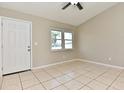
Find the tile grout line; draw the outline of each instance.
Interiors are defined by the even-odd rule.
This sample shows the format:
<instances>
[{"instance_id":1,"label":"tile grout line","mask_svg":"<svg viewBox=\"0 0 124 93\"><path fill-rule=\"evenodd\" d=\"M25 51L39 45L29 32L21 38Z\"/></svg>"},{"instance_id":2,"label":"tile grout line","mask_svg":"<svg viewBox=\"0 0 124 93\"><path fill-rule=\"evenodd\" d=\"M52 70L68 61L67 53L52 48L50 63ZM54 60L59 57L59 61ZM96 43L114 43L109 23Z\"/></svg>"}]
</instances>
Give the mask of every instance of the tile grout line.
<instances>
[{"instance_id":1,"label":"tile grout line","mask_svg":"<svg viewBox=\"0 0 124 93\"><path fill-rule=\"evenodd\" d=\"M24 88L24 90L30 88L39 84L41 83L37 83L37 84L32 85L28 87Z\"/></svg>"},{"instance_id":2,"label":"tile grout line","mask_svg":"<svg viewBox=\"0 0 124 93\"><path fill-rule=\"evenodd\" d=\"M54 69L59 70L61 74L66 75L69 73L64 73L58 69L54 67L53 66ZM51 75L43 68L42 70L43 70L51 76L51 77L56 78ZM70 72L75 72L73 70ZM91 71L85 70L86 71L90 72ZM63 62L63 64L64 64L64 63ZM59 76L58 75L58 77L59 77ZM69 75L69 77L70 77L70 76Z\"/></svg>"},{"instance_id":3,"label":"tile grout line","mask_svg":"<svg viewBox=\"0 0 124 93\"><path fill-rule=\"evenodd\" d=\"M75 90L78 90L84 87L85 86L87 85L85 84L84 84L81 82L75 79L76 78L77 78L83 75L84 76L83 74L80 75L74 78L71 77L72 79L66 82L62 83L62 85L63 85L67 88L64 84L69 82L73 80L74 80L82 84L84 85L80 88ZM66 75L69 77L71 76ZM59 82L58 79L57 81ZM91 89L89 86L88 87ZM88 72L90 72L89 70ZM87 70L86 69L86 71L87 71Z\"/></svg>"},{"instance_id":4,"label":"tile grout line","mask_svg":"<svg viewBox=\"0 0 124 93\"><path fill-rule=\"evenodd\" d=\"M67 73L63 75L66 75L71 78L72 78L72 79L66 82L62 83L56 79L56 78L52 76L44 69L43 70L56 80L60 83L61 83L61 85L65 85L64 84L69 82L73 80L74 80L82 84L84 84L79 81L75 80L75 78L73 78L67 75ZM86 70L85 71L91 72L93 71ZM101 73L103 74L107 72L106 70L105 72ZM87 85L85 83L84 86L81 87L81 88ZM90 81L92 82L94 80L96 80L94 79L92 80ZM78 76L79 77L82 75L84 74L82 74ZM89 81L87 84L90 83ZM53 89L56 88L55 86ZM66 86L65 87L68 89ZM73 70L72 72L74 72ZM46 82L45 80L44 82ZM101 74L100 73L100 75L101 75ZM98 77L99 77L99 76L98 75ZM97 78L97 77L96 76L96 78ZM49 80L48 79L48 81L49 81ZM57 85L57 87L58 87L58 86ZM80 89L80 88L79 87L79 89ZM76 77L76 78L77 78L77 77ZM60 85L59 85L59 86L60 86Z\"/></svg>"},{"instance_id":5,"label":"tile grout line","mask_svg":"<svg viewBox=\"0 0 124 93\"><path fill-rule=\"evenodd\" d=\"M54 79L56 80L60 83L61 83L60 85L53 88L52 89L56 88L62 85L67 88L68 89L66 86L64 86L64 84L73 80L74 80L76 79L74 78L73 78L70 80L64 83L62 83L58 81L56 78L56 77L51 76L47 71L43 69L44 71ZM100 76L108 71L108 70L104 72L97 77L95 78L83 86L83 87L79 88L80 89L84 87L88 85L87 84L88 84L94 80L96 80L96 78L100 77ZM71 77L66 74L64 74L62 75L67 75L69 77ZM80 82L82 84L84 84L79 81L76 80L78 82ZM78 76L79 77L82 75L84 74L82 74ZM47 81L43 81L45 82L49 81L48 79ZM93 88L91 88L88 86L91 90ZM89 71L87 72L91 72L93 71ZM40 81L39 78L38 80ZM59 75L58 77L60 77ZM52 80L51 78L50 80ZM86 69L86 71L87 71L87 70ZM33 72L33 74L34 74L34 73ZM42 82L41 81L41 83L42 83ZM51 90L51 89L50 88L50 90ZM77 78L77 77L76 77L76 78Z\"/></svg>"},{"instance_id":6,"label":"tile grout line","mask_svg":"<svg viewBox=\"0 0 124 93\"><path fill-rule=\"evenodd\" d=\"M94 90L92 88L86 85L85 85L82 87L78 89L80 90L86 86L87 87L91 89L89 90Z\"/></svg>"},{"instance_id":7,"label":"tile grout line","mask_svg":"<svg viewBox=\"0 0 124 93\"><path fill-rule=\"evenodd\" d=\"M70 90L64 85L62 84L60 85L50 89L51 90L53 90L58 87L62 85L66 88L68 89L66 90Z\"/></svg>"},{"instance_id":8,"label":"tile grout line","mask_svg":"<svg viewBox=\"0 0 124 93\"><path fill-rule=\"evenodd\" d=\"M39 81L40 81L40 84L42 84L42 86L46 89L42 83L44 82L50 81L50 80L54 79L60 83L60 85L53 88L51 89L53 89L60 86L61 85L62 85L68 89L64 84L71 81L72 80L74 80L74 78L64 83L62 83L55 78L57 77L54 77L51 75L43 68L42 70L52 77L53 78L42 82L41 82L34 73L31 69L31 71L33 74L38 80ZM64 73L59 70L60 72L61 74L65 75L66 75L71 78L71 77L67 75L69 73ZM58 70L57 68L53 67L54 69ZM70 72L75 72L73 70ZM56 76L59 77L63 75L61 75L60 76ZM88 72L90 72L89 70ZM34 86L33 84L32 86ZM86 71L87 71L87 70L86 69ZM31 87L31 86L30 85L30 87ZM29 88L29 87L28 86L28 88Z\"/></svg>"},{"instance_id":9,"label":"tile grout line","mask_svg":"<svg viewBox=\"0 0 124 93\"><path fill-rule=\"evenodd\" d=\"M104 85L108 85L109 87L109 85L97 80L96 79L98 78L94 79L98 82L104 84ZM110 71L108 69L104 74ZM116 78L118 76L117 74ZM114 81L114 80L113 79L113 81Z\"/></svg>"},{"instance_id":10,"label":"tile grout line","mask_svg":"<svg viewBox=\"0 0 124 93\"><path fill-rule=\"evenodd\" d=\"M31 69L32 74L35 76L35 77L40 83L43 87L46 91L47 89L46 88L42 83L37 77Z\"/></svg>"},{"instance_id":11,"label":"tile grout line","mask_svg":"<svg viewBox=\"0 0 124 93\"><path fill-rule=\"evenodd\" d=\"M36 84L29 86L25 88L22 89L24 90L33 86L38 85ZM31 70L30 71L32 74ZM18 72L21 73L23 72ZM35 77L33 74L32 75ZM37 79L36 77L35 79ZM40 84L39 82L38 84ZM20 77L21 79L21 76ZM26 81L26 80L25 79L25 81ZM23 80L23 82L24 82L24 81ZM23 85L22 86L23 88Z\"/></svg>"},{"instance_id":12,"label":"tile grout line","mask_svg":"<svg viewBox=\"0 0 124 93\"><path fill-rule=\"evenodd\" d=\"M73 78L70 80L64 83L62 83L58 81L56 78L56 77L51 76L47 71L43 69L44 71L54 79L56 80L60 83L61 83L60 85L53 88L52 89L56 88L62 85L67 88L68 89L66 86L64 86L64 84L73 80L75 80L75 78ZM106 70L105 72L104 72L97 77L92 80L91 82L102 75L103 74L107 72ZM88 83L86 84L82 87L80 89L86 86L87 86ZM64 74L62 75L67 75L69 77L71 77L66 74ZM78 76L79 77L82 75L84 74L82 74ZM48 79L47 81L43 81L45 82L49 81ZM87 72L91 72L93 71L89 71ZM38 77L34 75L36 78ZM79 82L81 83L82 82L78 81ZM34 74L32 71L31 72ZM38 80L40 81L39 78ZM58 77L60 77L59 75ZM52 80L51 78L50 80ZM76 79L76 81L77 81L77 80ZM42 82L41 83L42 85ZM83 84L84 83L82 83L82 84ZM34 85L33 84L33 86L34 86ZM88 87L89 87L89 86L88 85ZM92 88L91 87L91 89L92 89ZM50 88L50 90L51 90L51 89ZM77 77L76 77L76 78L77 78Z\"/></svg>"},{"instance_id":13,"label":"tile grout line","mask_svg":"<svg viewBox=\"0 0 124 93\"><path fill-rule=\"evenodd\" d=\"M68 90L68 88L63 84L65 84L73 80L74 80L82 84L84 83L82 83L79 81L75 80L75 78L80 77L82 75L84 74L82 74L74 78L71 77L66 74L63 75L66 75L71 78L72 78L72 79L63 83L62 83L55 78L57 81L61 83L61 85L65 86ZM89 70L88 72L90 72ZM87 71L87 70L86 69L86 71ZM83 86L84 86L85 85L83 85ZM56 87L55 86L55 88L56 88ZM80 89L80 88L79 87L79 89Z\"/></svg>"},{"instance_id":14,"label":"tile grout line","mask_svg":"<svg viewBox=\"0 0 124 93\"><path fill-rule=\"evenodd\" d=\"M33 71L32 72L33 74L38 80L39 81L42 83L52 80L54 77L53 77L50 75L52 78L52 79L50 79L47 80L41 82L36 75L35 75Z\"/></svg>"},{"instance_id":15,"label":"tile grout line","mask_svg":"<svg viewBox=\"0 0 124 93\"><path fill-rule=\"evenodd\" d=\"M35 73L36 72L34 72L31 70L32 73L39 82L39 85L40 84L44 87L44 91L45 89L50 90L51 90L56 88L62 85L66 88L69 89L63 84L65 84L73 80L74 80L82 84L82 87L78 89L74 89L77 90L78 90L86 86L90 88L91 90L92 88L88 86L88 84L94 81L101 76L109 71L109 69L103 72L96 77L92 79L92 80L85 84L84 84L77 80L75 79L81 76L85 76L85 75L86 73L81 74L79 72L80 75L73 78L72 77L67 74L69 73L65 73L61 72L61 70L58 71L63 75L61 75L56 77L52 76L49 72L46 71L48 70L43 69L42 70L48 74L48 75L52 77L53 78L42 82L40 80ZM60 85L50 89L47 89L43 84L43 82L46 82L51 80L54 79L60 83ZM55 78L63 76L66 75L72 79L66 82L62 83ZM118 72L118 74L112 82L111 84L109 84L107 88L105 89L107 89L112 86L112 84L118 79L122 72L121 70L119 74ZM19 73L18 74L19 78L22 89L23 91L23 87L21 77ZM0 89L2 89L4 77L3 78L1 84ZM89 72L93 73L94 74L96 73L86 69L85 71L89 71L87 73ZM34 84L34 85L27 87L29 88L33 86L38 85L38 84ZM75 69L74 69L70 72L75 72ZM105 85L107 85L101 82L98 82ZM55 70L59 70L58 69L54 67ZM91 78L93 77L88 77L90 78ZM89 76L86 76L87 77Z\"/></svg>"},{"instance_id":16,"label":"tile grout line","mask_svg":"<svg viewBox=\"0 0 124 93\"><path fill-rule=\"evenodd\" d=\"M54 77L48 73L44 68L43 70L52 77L57 81L61 84L60 85L53 88L52 89L56 88L62 85L68 89L64 84L69 82L73 80L75 80L75 79L67 75L68 73L67 73L63 74L63 73L59 70L61 74L62 73L63 75L66 75L71 78L72 78L72 79L66 82L62 83L56 79L58 77ZM82 75L81 73L80 77ZM70 71L73 72L75 71ZM57 76L60 77L62 76ZM46 82L45 80L44 82ZM56 68L55 67L55 69L56 69ZM87 70L86 69L86 71L87 71ZM89 72L89 71L88 70L88 72ZM52 80L52 79L51 78L51 80ZM49 81L49 80L48 79L48 81ZM77 82L78 82L78 81L77 80ZM80 83L80 82L79 81L79 83Z\"/></svg>"},{"instance_id":17,"label":"tile grout line","mask_svg":"<svg viewBox=\"0 0 124 93\"><path fill-rule=\"evenodd\" d=\"M80 88L80 89L84 87L85 86L88 86L89 88L88 84L95 80L99 77L106 73L108 71L106 71L104 72L96 77L96 78L93 79L86 84L85 83L83 87ZM79 82L80 82L80 81L79 80ZM92 89L92 88L91 87L91 89Z\"/></svg>"},{"instance_id":18,"label":"tile grout line","mask_svg":"<svg viewBox=\"0 0 124 93\"><path fill-rule=\"evenodd\" d=\"M123 70L118 74L120 75L117 75L117 76L112 82L106 89L108 90L112 85L119 77Z\"/></svg>"},{"instance_id":19,"label":"tile grout line","mask_svg":"<svg viewBox=\"0 0 124 93\"><path fill-rule=\"evenodd\" d=\"M23 87L21 79L19 72L18 74L19 78L22 90L23 90Z\"/></svg>"},{"instance_id":20,"label":"tile grout line","mask_svg":"<svg viewBox=\"0 0 124 93\"><path fill-rule=\"evenodd\" d=\"M45 69L43 69L45 72L53 78L60 83L60 85L55 87L51 89L49 90L51 90L58 87L62 85L67 88L68 89L66 86L63 85L65 84L63 84L54 77L48 73ZM61 72L64 76L65 74L64 75L61 71L60 74ZM58 77L60 77L59 75ZM50 80L52 80L51 78ZM46 82L45 80L44 82ZM48 81L49 81L49 80L48 79Z\"/></svg>"}]
</instances>

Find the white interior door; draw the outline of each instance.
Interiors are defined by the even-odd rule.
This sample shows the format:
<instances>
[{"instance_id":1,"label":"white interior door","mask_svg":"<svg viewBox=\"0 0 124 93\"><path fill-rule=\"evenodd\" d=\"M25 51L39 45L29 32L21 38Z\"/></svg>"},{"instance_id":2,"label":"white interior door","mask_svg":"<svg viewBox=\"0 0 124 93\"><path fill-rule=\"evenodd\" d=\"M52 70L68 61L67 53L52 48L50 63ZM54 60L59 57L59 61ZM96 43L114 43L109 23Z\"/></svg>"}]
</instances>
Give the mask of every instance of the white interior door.
<instances>
[{"instance_id":1,"label":"white interior door","mask_svg":"<svg viewBox=\"0 0 124 93\"><path fill-rule=\"evenodd\" d=\"M17 20L3 18L5 19L2 20L3 24L3 74L7 74L16 72L30 69L31 67L31 50L30 52L31 44L31 25L29 23Z\"/></svg>"},{"instance_id":2,"label":"white interior door","mask_svg":"<svg viewBox=\"0 0 124 93\"><path fill-rule=\"evenodd\" d=\"M2 43L1 38L2 38L1 35L1 24L0 26L0 86L1 88L2 80L2 54L1 56L2 52L1 51L2 51L1 47L2 48L1 46L1 41ZM0 19L0 24L1 22L1 17Z\"/></svg>"}]
</instances>

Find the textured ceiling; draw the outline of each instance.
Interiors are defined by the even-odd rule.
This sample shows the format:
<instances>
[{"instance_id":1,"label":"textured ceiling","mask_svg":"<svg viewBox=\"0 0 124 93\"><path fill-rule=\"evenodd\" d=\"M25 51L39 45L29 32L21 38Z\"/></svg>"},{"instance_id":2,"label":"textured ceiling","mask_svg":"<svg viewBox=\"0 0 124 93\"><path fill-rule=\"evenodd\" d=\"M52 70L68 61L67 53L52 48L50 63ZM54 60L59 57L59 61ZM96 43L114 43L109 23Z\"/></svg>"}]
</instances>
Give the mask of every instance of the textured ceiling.
<instances>
[{"instance_id":1,"label":"textured ceiling","mask_svg":"<svg viewBox=\"0 0 124 93\"><path fill-rule=\"evenodd\" d=\"M83 2L85 3L81 2L81 3L84 8L83 10L79 11L77 7L70 5L72 6L70 6L65 10L63 10L61 9L65 3L66 2L47 2L33 3L35 2L31 3L11 3L13 2L9 3L8 2L6 3L2 3L1 1L0 6L1 7L6 8L18 11L25 13L34 15L46 18L52 20L58 21L59 22L66 23L72 25L77 26L83 23L89 19L95 16L100 13L118 3L106 2Z\"/></svg>"}]
</instances>

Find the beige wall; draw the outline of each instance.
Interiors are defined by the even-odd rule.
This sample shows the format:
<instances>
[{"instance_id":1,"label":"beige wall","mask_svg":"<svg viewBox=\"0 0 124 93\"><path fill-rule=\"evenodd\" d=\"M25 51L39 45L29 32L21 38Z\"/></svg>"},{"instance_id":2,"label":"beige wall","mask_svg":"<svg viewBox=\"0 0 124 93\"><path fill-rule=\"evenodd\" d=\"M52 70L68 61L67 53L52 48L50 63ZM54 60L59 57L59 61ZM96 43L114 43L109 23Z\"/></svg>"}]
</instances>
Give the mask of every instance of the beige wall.
<instances>
[{"instance_id":1,"label":"beige wall","mask_svg":"<svg viewBox=\"0 0 124 93\"><path fill-rule=\"evenodd\" d=\"M124 11L124 3L121 3L107 10L100 14L88 21L84 24L80 25L78 28L78 46L79 58L85 59L93 61L95 61L108 64L116 65L120 66L124 66ZM111 57L111 61L107 60L110 58L108 57Z\"/></svg>"},{"instance_id":2,"label":"beige wall","mask_svg":"<svg viewBox=\"0 0 124 93\"><path fill-rule=\"evenodd\" d=\"M0 16L5 16L20 19L31 21L32 21L33 25L33 67L41 66L47 64L58 62L62 61L76 58L80 58L103 63L121 66L124 66L124 11L123 13L124 7L124 3L121 3L107 10L102 13L91 19L85 23L81 25L76 29L76 28L70 25L64 24L49 20L43 18L30 15L2 8L0 8ZM69 29L75 31L74 50L70 51L60 52L51 52L50 49L50 35L49 30L51 26L61 28ZM38 42L38 46L34 46L34 42ZM108 60L110 56L111 60L111 61ZM79 49L78 50L78 51L75 50Z\"/></svg>"},{"instance_id":3,"label":"beige wall","mask_svg":"<svg viewBox=\"0 0 124 93\"><path fill-rule=\"evenodd\" d=\"M33 29L33 33L32 31L33 37L33 67L41 66L44 65L56 62L58 62L66 60L72 59L76 57L76 53L75 49L71 51L59 52L51 52L50 47L50 34L49 30L51 26L61 28L69 29L73 31L75 30L75 27L74 27L70 25L64 24L49 20L43 18L30 15L25 14L18 12L2 8L0 8L0 16L4 16L20 19L31 21L32 21ZM38 42L38 46L34 46L34 42Z\"/></svg>"}]
</instances>

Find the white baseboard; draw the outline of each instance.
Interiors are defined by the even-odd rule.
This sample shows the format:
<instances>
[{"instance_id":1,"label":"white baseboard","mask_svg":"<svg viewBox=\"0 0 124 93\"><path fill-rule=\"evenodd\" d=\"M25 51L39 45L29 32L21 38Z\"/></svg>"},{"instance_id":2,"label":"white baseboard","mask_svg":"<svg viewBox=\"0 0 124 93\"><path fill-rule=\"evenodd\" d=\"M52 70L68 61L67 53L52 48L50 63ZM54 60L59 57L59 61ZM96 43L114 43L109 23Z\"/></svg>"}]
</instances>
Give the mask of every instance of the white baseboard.
<instances>
[{"instance_id":1,"label":"white baseboard","mask_svg":"<svg viewBox=\"0 0 124 93\"><path fill-rule=\"evenodd\" d=\"M70 60L59 62L54 63L46 65L35 67L30 68L33 69L38 69L47 67L56 65L65 63L69 62L78 61L91 63L100 65L113 68L124 69L124 67L118 66L107 64L102 63L89 60L83 59L74 59Z\"/></svg>"},{"instance_id":2,"label":"white baseboard","mask_svg":"<svg viewBox=\"0 0 124 93\"><path fill-rule=\"evenodd\" d=\"M77 61L77 59L73 59L71 60L70 60L59 62L54 63L46 65L35 67L30 68L32 69L38 69L47 67L56 65L65 63L70 62Z\"/></svg>"},{"instance_id":3,"label":"white baseboard","mask_svg":"<svg viewBox=\"0 0 124 93\"><path fill-rule=\"evenodd\" d=\"M92 63L105 66L113 68L124 69L124 67L118 66L107 64L102 63L89 60L83 59L76 59L79 61L85 62Z\"/></svg>"}]
</instances>

